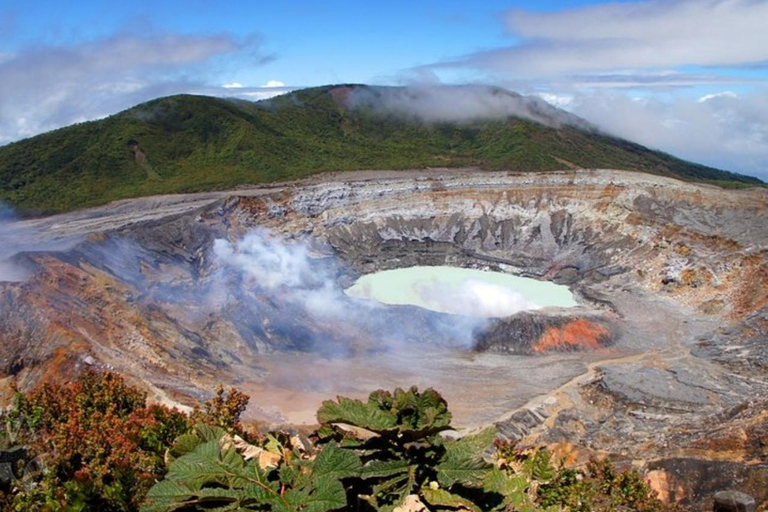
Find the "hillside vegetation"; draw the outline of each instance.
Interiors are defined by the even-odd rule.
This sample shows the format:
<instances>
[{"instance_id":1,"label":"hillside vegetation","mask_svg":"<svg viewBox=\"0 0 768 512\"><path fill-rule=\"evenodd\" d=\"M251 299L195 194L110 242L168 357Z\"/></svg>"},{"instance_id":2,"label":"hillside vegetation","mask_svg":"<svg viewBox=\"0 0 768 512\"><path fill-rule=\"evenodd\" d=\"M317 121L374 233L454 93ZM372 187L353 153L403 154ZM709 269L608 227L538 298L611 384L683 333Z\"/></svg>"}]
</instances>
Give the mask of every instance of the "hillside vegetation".
<instances>
[{"instance_id":1,"label":"hillside vegetation","mask_svg":"<svg viewBox=\"0 0 768 512\"><path fill-rule=\"evenodd\" d=\"M146 404L146 395L111 373L84 373L77 381L63 385L45 385L27 393L17 393L13 406L0 414L0 510L17 511L184 512L245 510L282 512L371 511L571 511L612 510L662 512L675 509L661 503L636 471L616 471L609 462L593 460L585 468L568 468L544 449L521 448L497 438L493 428L455 441L440 434L451 429L451 414L444 399L435 390L374 391L366 402L343 397L323 403L317 415L320 428L309 434L281 431L259 432L245 429L239 420L249 398L234 389L225 393L222 387L212 399L187 415L163 406Z\"/></svg>"},{"instance_id":2,"label":"hillside vegetation","mask_svg":"<svg viewBox=\"0 0 768 512\"><path fill-rule=\"evenodd\" d=\"M369 106L350 108L339 93L353 89L380 90L363 86L332 86L302 90L258 103L209 97L181 95L151 101L104 119L70 126L0 148L0 199L27 214L61 212L120 199L154 194L202 191L299 178L323 171L339 170L474 166L517 171L549 171L568 167L627 169L728 186L760 184L760 180L687 162L633 143L569 125L553 127L517 117L461 123L428 123L409 116L387 114Z\"/></svg>"}]
</instances>

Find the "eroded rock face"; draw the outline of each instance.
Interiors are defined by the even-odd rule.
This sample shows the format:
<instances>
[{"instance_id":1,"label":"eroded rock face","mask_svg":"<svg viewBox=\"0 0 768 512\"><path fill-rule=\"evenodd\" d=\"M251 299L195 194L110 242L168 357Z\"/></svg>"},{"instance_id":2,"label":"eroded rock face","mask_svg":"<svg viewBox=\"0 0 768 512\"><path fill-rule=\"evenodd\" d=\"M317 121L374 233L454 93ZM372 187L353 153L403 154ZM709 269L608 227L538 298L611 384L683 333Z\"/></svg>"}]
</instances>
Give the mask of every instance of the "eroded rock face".
<instances>
[{"instance_id":1,"label":"eroded rock face","mask_svg":"<svg viewBox=\"0 0 768 512\"><path fill-rule=\"evenodd\" d=\"M596 316L581 316L561 312L550 315L531 313L521 313L494 322L476 336L474 350L506 354L524 354L528 355L556 351L593 351L615 344L619 336L618 328L611 325L607 318Z\"/></svg>"},{"instance_id":2,"label":"eroded rock face","mask_svg":"<svg viewBox=\"0 0 768 512\"><path fill-rule=\"evenodd\" d=\"M445 391L460 421L471 426L498 420L502 431L525 441L566 442L636 460L724 456L746 465L766 460L764 436L766 418L750 402L768 395L765 379L768 314L768 193L764 190L731 191L618 171L587 171L540 174L465 172L350 173L268 188L129 201L87 212L23 223L44 237L85 237L65 252L19 254L16 260L33 274L26 282L0 284L0 370L26 387L92 366L119 370L150 388L158 399L198 397L220 381L236 384L255 394L258 415L291 421L312 418L303 412L333 393L360 394L377 385L434 385ZM446 264L503 271L570 285L581 305L570 311L544 311L483 323L409 307L380 307L344 296L343 289L363 273L405 266ZM307 272L316 278L299 301L292 285L270 286L245 270L230 272L216 256L215 239L235 244L254 229L265 229L281 243L305 247Z\"/></svg>"}]
</instances>

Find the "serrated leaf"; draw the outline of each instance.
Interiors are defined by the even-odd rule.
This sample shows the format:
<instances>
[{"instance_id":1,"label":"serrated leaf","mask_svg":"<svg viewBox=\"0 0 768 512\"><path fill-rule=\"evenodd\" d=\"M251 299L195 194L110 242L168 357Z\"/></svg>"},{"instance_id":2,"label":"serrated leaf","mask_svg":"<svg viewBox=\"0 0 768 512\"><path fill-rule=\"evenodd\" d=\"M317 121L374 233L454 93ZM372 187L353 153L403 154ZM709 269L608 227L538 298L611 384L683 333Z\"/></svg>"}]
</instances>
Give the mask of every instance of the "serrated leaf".
<instances>
[{"instance_id":1,"label":"serrated leaf","mask_svg":"<svg viewBox=\"0 0 768 512\"><path fill-rule=\"evenodd\" d=\"M296 480L299 475L299 470L297 467L290 465L284 465L280 467L279 474L279 478L281 483L288 486L294 486Z\"/></svg>"},{"instance_id":2,"label":"serrated leaf","mask_svg":"<svg viewBox=\"0 0 768 512\"><path fill-rule=\"evenodd\" d=\"M397 416L391 412L383 410L371 403L364 403L359 400L350 399L345 397L338 397L338 401L324 401L317 413L318 422L322 424L333 423L343 423L367 429L375 432L390 431L395 429L397 425Z\"/></svg>"},{"instance_id":3,"label":"serrated leaf","mask_svg":"<svg viewBox=\"0 0 768 512\"><path fill-rule=\"evenodd\" d=\"M214 440L218 441L222 439L226 434L225 430L219 427L210 425L203 423L199 423L194 426L194 430L196 434L201 440L202 442L206 442Z\"/></svg>"},{"instance_id":4,"label":"serrated leaf","mask_svg":"<svg viewBox=\"0 0 768 512\"><path fill-rule=\"evenodd\" d=\"M166 463L168 464L177 458L186 454L192 451L200 444L201 440L195 433L188 433L177 437L174 441L172 446L168 449L168 453L166 459Z\"/></svg>"},{"instance_id":5,"label":"serrated leaf","mask_svg":"<svg viewBox=\"0 0 768 512\"><path fill-rule=\"evenodd\" d=\"M547 482L554 478L556 472L551 463L551 457L548 451L544 450L538 450L534 456L529 460L530 474L536 480L540 482Z\"/></svg>"},{"instance_id":6,"label":"serrated leaf","mask_svg":"<svg viewBox=\"0 0 768 512\"><path fill-rule=\"evenodd\" d=\"M495 439L495 431L488 429L475 436L466 436L460 440L445 443L446 452L441 462L436 466L438 481L446 489L458 483L468 487L478 488L483 486L483 481L493 466L482 459L482 451Z\"/></svg>"},{"instance_id":7,"label":"serrated leaf","mask_svg":"<svg viewBox=\"0 0 768 512\"><path fill-rule=\"evenodd\" d=\"M448 410L447 403L439 393L430 387L420 394L415 387L405 391L397 389L394 395L393 409L397 411L403 425L412 430L421 431L427 429L440 429L449 426L452 416Z\"/></svg>"},{"instance_id":8,"label":"serrated leaf","mask_svg":"<svg viewBox=\"0 0 768 512\"><path fill-rule=\"evenodd\" d=\"M399 459L390 461L373 460L363 465L359 472L359 476L363 479L389 477L407 472L411 466L409 461L405 459Z\"/></svg>"},{"instance_id":9,"label":"serrated leaf","mask_svg":"<svg viewBox=\"0 0 768 512\"><path fill-rule=\"evenodd\" d=\"M268 478L268 472L262 468L256 460L250 460L245 466L240 474L241 477L247 481L255 483L273 489L277 489L278 485L276 482L270 482Z\"/></svg>"},{"instance_id":10,"label":"serrated leaf","mask_svg":"<svg viewBox=\"0 0 768 512\"><path fill-rule=\"evenodd\" d=\"M201 444L193 451L175 460L170 467L165 480L182 481L194 488L199 488L206 483L214 483L225 484L227 476L222 470L221 463L219 459L220 451L218 441L212 440Z\"/></svg>"},{"instance_id":11,"label":"serrated leaf","mask_svg":"<svg viewBox=\"0 0 768 512\"><path fill-rule=\"evenodd\" d=\"M494 427L489 427L476 434L468 435L465 436L456 441L458 443L479 454L481 454L488 448L492 446L498 435L498 430Z\"/></svg>"},{"instance_id":12,"label":"serrated leaf","mask_svg":"<svg viewBox=\"0 0 768 512\"><path fill-rule=\"evenodd\" d=\"M193 451L176 459L170 466L165 479L150 489L144 509L148 512L163 511L171 511L185 506L201 504L208 508L228 508L230 504L237 503L241 508L248 504L268 504L278 498L277 483L268 482L266 473L261 469L256 461L246 462L231 445L222 448L220 439L212 439L198 445Z\"/></svg>"},{"instance_id":13,"label":"serrated leaf","mask_svg":"<svg viewBox=\"0 0 768 512\"><path fill-rule=\"evenodd\" d=\"M304 502L305 508L305 512L322 512L340 509L347 506L346 493L341 481L331 478L318 479L315 483L315 491L308 496Z\"/></svg>"},{"instance_id":14,"label":"serrated leaf","mask_svg":"<svg viewBox=\"0 0 768 512\"><path fill-rule=\"evenodd\" d=\"M338 479L347 478L358 475L362 465L360 458L352 451L339 448L336 443L329 443L320 453L316 458L313 469L313 473L317 479L332 478Z\"/></svg>"},{"instance_id":15,"label":"serrated leaf","mask_svg":"<svg viewBox=\"0 0 768 512\"><path fill-rule=\"evenodd\" d=\"M145 503L140 510L143 512L155 512L172 511L185 506L185 501L190 499L194 495L193 491L183 484L175 481L164 480L154 485L147 494Z\"/></svg>"},{"instance_id":16,"label":"serrated leaf","mask_svg":"<svg viewBox=\"0 0 768 512\"><path fill-rule=\"evenodd\" d=\"M505 505L512 505L516 507L520 507L530 502L526 492L531 482L523 475L515 475L511 476L507 473L497 468L495 468L488 473L483 483L484 490L500 494L503 498Z\"/></svg>"},{"instance_id":17,"label":"serrated leaf","mask_svg":"<svg viewBox=\"0 0 768 512\"><path fill-rule=\"evenodd\" d=\"M434 489L427 487L421 489L421 496L426 502L434 507L446 507L454 509L467 509L476 512L482 512L474 503L467 499L452 493L444 489Z\"/></svg>"}]
</instances>

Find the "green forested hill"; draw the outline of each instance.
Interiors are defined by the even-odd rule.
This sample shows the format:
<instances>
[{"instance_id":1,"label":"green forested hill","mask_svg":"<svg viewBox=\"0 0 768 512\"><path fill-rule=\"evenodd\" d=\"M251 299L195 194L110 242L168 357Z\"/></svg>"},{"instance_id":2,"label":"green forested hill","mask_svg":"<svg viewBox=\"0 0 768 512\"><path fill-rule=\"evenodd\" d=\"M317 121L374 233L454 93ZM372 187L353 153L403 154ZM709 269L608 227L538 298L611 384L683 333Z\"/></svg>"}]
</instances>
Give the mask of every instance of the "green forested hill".
<instances>
[{"instance_id":1,"label":"green forested hill","mask_svg":"<svg viewBox=\"0 0 768 512\"><path fill-rule=\"evenodd\" d=\"M151 101L104 119L63 128L0 148L0 199L27 213L52 213L105 203L117 199L147 195L208 190L297 178L328 170L383 169L469 166L520 171L547 171L567 167L628 169L723 185L760 184L758 179L687 162L633 143L571 126L552 127L515 117L492 121L426 123L407 116L388 114L367 107L349 108L340 99L339 88L331 86L302 90L259 103L210 97L181 95Z\"/></svg>"}]
</instances>

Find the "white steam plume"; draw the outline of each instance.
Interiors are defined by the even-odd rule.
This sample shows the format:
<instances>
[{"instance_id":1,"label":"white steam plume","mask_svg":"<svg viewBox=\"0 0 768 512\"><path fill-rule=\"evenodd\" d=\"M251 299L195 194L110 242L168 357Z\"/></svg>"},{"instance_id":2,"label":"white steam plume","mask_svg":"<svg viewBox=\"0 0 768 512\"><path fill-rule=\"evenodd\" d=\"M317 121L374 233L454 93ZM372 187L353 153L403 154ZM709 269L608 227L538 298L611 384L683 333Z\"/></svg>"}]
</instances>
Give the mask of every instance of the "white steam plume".
<instances>
[{"instance_id":1,"label":"white steam plume","mask_svg":"<svg viewBox=\"0 0 768 512\"><path fill-rule=\"evenodd\" d=\"M0 282L22 282L29 276L29 270L14 260L16 255L23 252L30 252L64 250L73 246L80 239L75 237L67 237L54 239L37 228L19 219L11 208L0 202Z\"/></svg>"},{"instance_id":2,"label":"white steam plume","mask_svg":"<svg viewBox=\"0 0 768 512\"><path fill-rule=\"evenodd\" d=\"M424 304L435 310L450 313L478 317L499 318L509 316L524 311L540 309L539 305L529 300L520 293L505 287L475 279L469 279L462 282L459 287L437 282L427 282L419 283L414 287Z\"/></svg>"},{"instance_id":3,"label":"white steam plume","mask_svg":"<svg viewBox=\"0 0 768 512\"><path fill-rule=\"evenodd\" d=\"M271 235L267 230L258 229L246 235L242 240L235 244L223 239L215 239L213 249L217 264L238 270L251 278L254 285L273 293L283 294L291 301L301 305L306 312L317 318L325 318L343 314L344 309L341 303L343 299L343 291L336 283L329 271L322 269L312 262L307 245L298 243L290 245Z\"/></svg>"},{"instance_id":4,"label":"white steam plume","mask_svg":"<svg viewBox=\"0 0 768 512\"><path fill-rule=\"evenodd\" d=\"M365 332L375 337L384 345L389 344L393 346L415 337L429 343L466 347L472 347L475 334L486 325L485 315L473 315L469 312L454 312L453 316L424 311L423 325L429 325L428 339L423 339L423 333L415 332L412 326L401 325L403 316L393 316L393 310L375 302L348 296L338 282L340 267L334 258L313 258L308 247L300 242L289 243L272 235L266 229L257 229L235 243L221 239L215 240L213 248L214 260L222 274L231 276L233 271L246 279L237 280L252 291L257 290L259 294L271 295L299 307L303 313L322 324L335 324L348 331ZM503 299L495 298L495 306L488 303L488 296L482 303L486 311L493 307L499 312L502 303L509 307L512 302L523 307L516 299L507 296ZM487 295L488 290L475 286L474 293ZM245 293L237 296L247 297Z\"/></svg>"}]
</instances>

